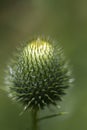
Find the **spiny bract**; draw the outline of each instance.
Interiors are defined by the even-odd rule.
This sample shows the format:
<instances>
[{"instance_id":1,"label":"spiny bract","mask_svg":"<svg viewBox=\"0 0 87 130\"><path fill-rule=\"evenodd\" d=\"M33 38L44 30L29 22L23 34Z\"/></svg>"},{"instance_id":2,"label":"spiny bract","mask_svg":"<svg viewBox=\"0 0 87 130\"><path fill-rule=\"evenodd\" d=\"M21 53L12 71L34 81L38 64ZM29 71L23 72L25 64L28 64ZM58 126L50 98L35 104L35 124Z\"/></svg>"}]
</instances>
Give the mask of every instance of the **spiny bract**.
<instances>
[{"instance_id":1,"label":"spiny bract","mask_svg":"<svg viewBox=\"0 0 87 130\"><path fill-rule=\"evenodd\" d=\"M57 100L58 101L61 101L61 97L65 94L65 89L69 87L71 83L71 75L67 64L64 57L62 49L59 47L59 43L49 41L49 40L46 41L42 39L38 38L38 39L32 41L28 43L20 50L11 63L8 67L7 79L8 83L7 87L10 95L12 99L14 99L17 101L21 102L24 106L25 109L30 108L37 109L41 108L42 109L45 107L43 106L47 106L51 104L56 105Z\"/></svg>"}]
</instances>

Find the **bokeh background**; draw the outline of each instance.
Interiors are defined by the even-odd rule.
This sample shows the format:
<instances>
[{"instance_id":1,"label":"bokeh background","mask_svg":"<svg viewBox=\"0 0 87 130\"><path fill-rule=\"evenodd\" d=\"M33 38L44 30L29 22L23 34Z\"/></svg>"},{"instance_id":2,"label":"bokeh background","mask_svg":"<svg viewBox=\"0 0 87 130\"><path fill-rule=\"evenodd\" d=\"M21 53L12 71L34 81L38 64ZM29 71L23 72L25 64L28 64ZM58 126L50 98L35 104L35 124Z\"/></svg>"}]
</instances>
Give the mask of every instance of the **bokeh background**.
<instances>
[{"instance_id":1,"label":"bokeh background","mask_svg":"<svg viewBox=\"0 0 87 130\"><path fill-rule=\"evenodd\" d=\"M70 59L71 64L73 67L73 74L75 78L75 84L73 88L69 89L68 93L64 98L63 102L59 105L61 105L61 112L62 111L70 112L68 114L58 117L53 118L48 120L45 120L39 123L40 130L87 130L87 1L85 0L0 0L0 89L1 87L0 94L0 130L31 130L31 116L30 112L25 112L21 117L20 114L21 110L22 112L22 107L18 104L17 103L13 103L7 96L6 92L4 91L5 87L4 82L4 76L5 76L4 72L10 58L18 45L19 44L33 37L41 35L48 37L49 36L53 39L58 40L56 41L60 42L64 49L66 55L68 59ZM46 109L48 110L41 111L40 114L43 115L53 113L53 112L54 111ZM54 110L56 111L60 111L60 110Z\"/></svg>"}]
</instances>

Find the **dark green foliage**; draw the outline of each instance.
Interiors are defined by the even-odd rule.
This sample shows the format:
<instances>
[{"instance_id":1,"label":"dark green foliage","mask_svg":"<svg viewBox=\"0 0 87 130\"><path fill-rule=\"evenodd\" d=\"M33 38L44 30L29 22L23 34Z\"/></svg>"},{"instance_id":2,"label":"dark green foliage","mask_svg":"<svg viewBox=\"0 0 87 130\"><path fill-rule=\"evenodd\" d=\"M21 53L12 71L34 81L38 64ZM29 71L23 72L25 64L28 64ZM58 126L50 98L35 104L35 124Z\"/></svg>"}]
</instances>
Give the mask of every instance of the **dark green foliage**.
<instances>
[{"instance_id":1,"label":"dark green foliage","mask_svg":"<svg viewBox=\"0 0 87 130\"><path fill-rule=\"evenodd\" d=\"M67 63L66 62L61 48L60 48L58 43L54 43L48 40L49 41L45 41L42 39L38 39L28 43L20 50L11 63L8 68L9 72L7 74L8 85L10 96L17 101L21 102L24 105L25 109L30 108L35 109L39 109L39 108L43 109L45 105L46 106L47 106L51 104L56 105L57 100L58 101L61 101L61 97L65 94L65 89L69 87L71 83L72 79L71 78L71 74Z\"/></svg>"}]
</instances>

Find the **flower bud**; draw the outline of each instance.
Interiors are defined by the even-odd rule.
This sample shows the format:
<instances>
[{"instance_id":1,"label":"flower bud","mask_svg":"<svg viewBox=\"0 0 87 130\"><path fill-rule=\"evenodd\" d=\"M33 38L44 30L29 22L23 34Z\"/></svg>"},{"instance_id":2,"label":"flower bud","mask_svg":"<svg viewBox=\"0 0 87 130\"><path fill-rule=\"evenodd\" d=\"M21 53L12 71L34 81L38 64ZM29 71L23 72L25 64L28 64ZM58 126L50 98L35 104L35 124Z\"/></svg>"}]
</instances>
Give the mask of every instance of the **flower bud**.
<instances>
[{"instance_id":1,"label":"flower bud","mask_svg":"<svg viewBox=\"0 0 87 130\"><path fill-rule=\"evenodd\" d=\"M39 38L37 39L32 41L23 46L21 50L17 52L17 54L13 59L8 67L8 72L6 77L8 77L7 80L8 81L7 86L10 97L23 104L25 109L29 108L38 109L42 109L46 106L48 106L51 104L55 105L58 103L57 102L61 101L62 96L65 94L65 89L69 87L71 83L71 74L67 63L64 57L63 50L59 47L59 43L48 41Z\"/></svg>"}]
</instances>

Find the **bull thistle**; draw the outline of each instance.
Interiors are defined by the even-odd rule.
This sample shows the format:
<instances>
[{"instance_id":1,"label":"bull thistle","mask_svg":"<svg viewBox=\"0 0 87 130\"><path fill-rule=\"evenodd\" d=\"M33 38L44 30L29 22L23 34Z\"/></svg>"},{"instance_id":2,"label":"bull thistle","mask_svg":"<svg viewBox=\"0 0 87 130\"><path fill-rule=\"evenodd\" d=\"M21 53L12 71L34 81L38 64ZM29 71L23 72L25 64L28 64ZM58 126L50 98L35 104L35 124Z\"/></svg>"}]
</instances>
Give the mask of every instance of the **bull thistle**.
<instances>
[{"instance_id":1,"label":"bull thistle","mask_svg":"<svg viewBox=\"0 0 87 130\"><path fill-rule=\"evenodd\" d=\"M7 84L8 92L11 98L18 102L19 102L24 105L24 110L31 109L32 109L33 113L34 121L35 122L37 114L36 114L39 109L44 109L45 106L49 106L51 104L55 106L57 105L57 102L61 101L62 96L65 95L65 89L69 87L71 84L72 79L71 76L70 70L65 58L62 48L59 45L59 43L50 41L51 40L45 40L42 38L38 38L34 40L31 40L33 41L27 43L20 49L12 60L9 66L8 65L7 79L8 83ZM36 125L35 127L34 125L33 130L35 129L36 130Z\"/></svg>"}]
</instances>

